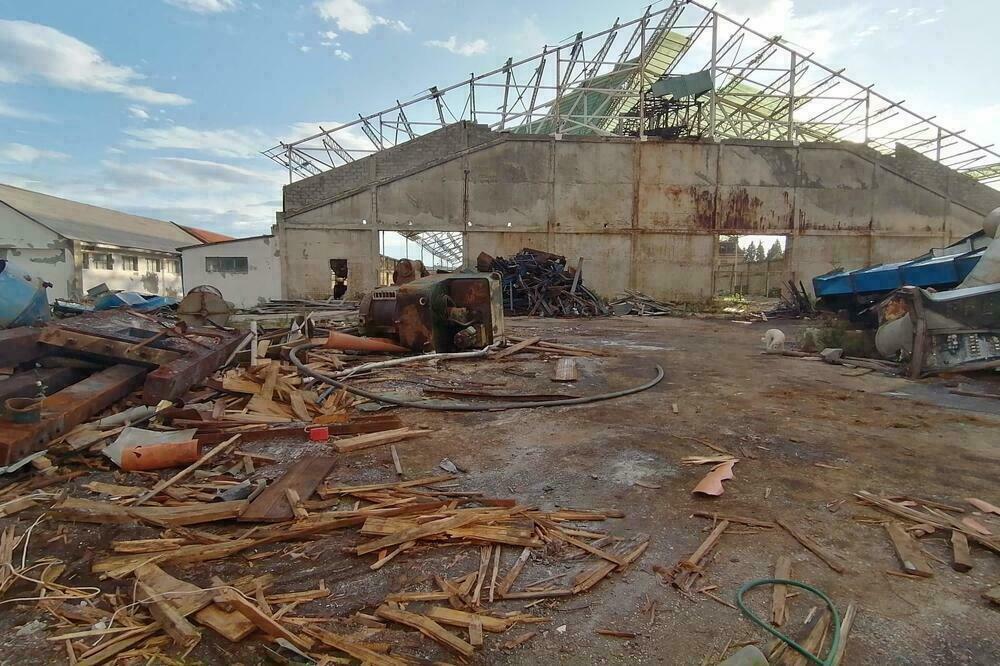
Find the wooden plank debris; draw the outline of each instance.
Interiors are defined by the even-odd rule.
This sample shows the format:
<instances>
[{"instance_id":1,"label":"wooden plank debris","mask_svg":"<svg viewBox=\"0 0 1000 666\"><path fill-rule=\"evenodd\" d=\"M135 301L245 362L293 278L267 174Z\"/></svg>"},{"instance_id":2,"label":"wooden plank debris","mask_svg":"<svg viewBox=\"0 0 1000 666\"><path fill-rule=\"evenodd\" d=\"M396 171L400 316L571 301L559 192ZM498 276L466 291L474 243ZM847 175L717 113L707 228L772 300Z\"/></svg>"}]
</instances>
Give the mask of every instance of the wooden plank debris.
<instances>
[{"instance_id":1,"label":"wooden plank debris","mask_svg":"<svg viewBox=\"0 0 1000 666\"><path fill-rule=\"evenodd\" d=\"M375 614L379 617L411 627L434 640L466 657L472 656L474 650L473 646L453 633L445 629L429 617L410 612L392 608L387 605L377 607Z\"/></svg>"},{"instance_id":2,"label":"wooden plank debris","mask_svg":"<svg viewBox=\"0 0 1000 666\"><path fill-rule=\"evenodd\" d=\"M955 571L962 572L969 572L972 568L972 563L970 549L966 535L959 531L953 530L951 534L951 540L953 556L952 567Z\"/></svg>"},{"instance_id":3,"label":"wooden plank debris","mask_svg":"<svg viewBox=\"0 0 1000 666\"><path fill-rule=\"evenodd\" d=\"M406 666L406 662L387 655L381 654L335 633L312 626L303 628L304 633L335 649L345 653L364 664L369 664L373 666Z\"/></svg>"},{"instance_id":4,"label":"wooden plank debris","mask_svg":"<svg viewBox=\"0 0 1000 666\"><path fill-rule=\"evenodd\" d=\"M531 554L531 548L525 547L521 554L512 566L510 570L500 583L497 589L497 592L500 598L504 598L507 594L528 560Z\"/></svg>"},{"instance_id":5,"label":"wooden plank debris","mask_svg":"<svg viewBox=\"0 0 1000 666\"><path fill-rule=\"evenodd\" d=\"M846 569L837 559L827 553L814 541L791 526L781 518L775 521L790 534L796 540L820 559L829 567L836 572L841 574L845 573Z\"/></svg>"},{"instance_id":6,"label":"wooden plank debris","mask_svg":"<svg viewBox=\"0 0 1000 666\"><path fill-rule=\"evenodd\" d=\"M772 606L771 621L773 625L780 626L784 624L787 619L787 586L783 584L775 584L772 589ZM775 567L775 572L774 577L777 579L790 579L792 562L789 556L783 555L778 557Z\"/></svg>"},{"instance_id":7,"label":"wooden plank debris","mask_svg":"<svg viewBox=\"0 0 1000 666\"><path fill-rule=\"evenodd\" d=\"M573 382L579 380L579 374L575 358L558 358L552 378L553 381L564 382Z\"/></svg>"},{"instance_id":8,"label":"wooden plank debris","mask_svg":"<svg viewBox=\"0 0 1000 666\"><path fill-rule=\"evenodd\" d=\"M293 489L300 499L308 499L330 472L336 461L333 457L307 457L299 460L278 480L272 483L254 499L238 519L241 522L278 522L291 520L295 515L286 495L286 489Z\"/></svg>"},{"instance_id":9,"label":"wooden plank debris","mask_svg":"<svg viewBox=\"0 0 1000 666\"><path fill-rule=\"evenodd\" d=\"M423 436L433 431L428 429L404 427L398 429L360 435L353 437L333 441L334 448L340 453L344 453L362 450Z\"/></svg>"},{"instance_id":10,"label":"wooden plank debris","mask_svg":"<svg viewBox=\"0 0 1000 666\"><path fill-rule=\"evenodd\" d=\"M914 575L925 577L933 577L933 572L928 563L916 540L898 523L887 523L885 528L896 551L904 572Z\"/></svg>"},{"instance_id":11,"label":"wooden plank debris","mask_svg":"<svg viewBox=\"0 0 1000 666\"><path fill-rule=\"evenodd\" d=\"M542 338L540 337L531 337L523 340L511 346L505 348L493 354L493 359L498 360L517 353L527 348L540 342Z\"/></svg>"},{"instance_id":12,"label":"wooden plank debris","mask_svg":"<svg viewBox=\"0 0 1000 666\"><path fill-rule=\"evenodd\" d=\"M139 506L181 480L190 476L193 472L228 448L239 439L240 435L237 434L222 442L208 452L201 456L198 460L168 479L158 483L149 491L135 500L134 505Z\"/></svg>"},{"instance_id":13,"label":"wooden plank debris","mask_svg":"<svg viewBox=\"0 0 1000 666\"><path fill-rule=\"evenodd\" d=\"M476 511L467 511L447 518L437 520L392 534L375 541L362 544L356 548L356 554L362 555L394 546L409 541L413 541L446 532L451 529L464 526L475 521L480 517Z\"/></svg>"},{"instance_id":14,"label":"wooden plank debris","mask_svg":"<svg viewBox=\"0 0 1000 666\"><path fill-rule=\"evenodd\" d=\"M302 650L311 650L312 641L293 633L285 628L240 594L230 590L224 590L217 597L221 603L229 604L238 612L242 614L264 633L274 638L283 638Z\"/></svg>"}]
</instances>

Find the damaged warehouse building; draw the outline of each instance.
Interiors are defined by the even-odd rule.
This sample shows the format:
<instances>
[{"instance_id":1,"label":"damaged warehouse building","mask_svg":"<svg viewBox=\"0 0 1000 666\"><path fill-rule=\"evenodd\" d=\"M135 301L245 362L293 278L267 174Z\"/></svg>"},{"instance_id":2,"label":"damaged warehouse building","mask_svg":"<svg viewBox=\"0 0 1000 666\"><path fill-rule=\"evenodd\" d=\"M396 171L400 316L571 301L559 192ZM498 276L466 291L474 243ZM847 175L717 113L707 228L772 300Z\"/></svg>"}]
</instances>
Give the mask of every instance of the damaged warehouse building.
<instances>
[{"instance_id":1,"label":"damaged warehouse building","mask_svg":"<svg viewBox=\"0 0 1000 666\"><path fill-rule=\"evenodd\" d=\"M104 238L86 237L70 223L28 241L0 239L0 505L0 663L139 664L693 664L720 666L1000 664L1000 190L1000 154L818 61L814 56L694 0L675 0L470 78L265 151L289 176L270 234L234 239L154 220L165 256L181 258L184 297L49 307L42 269L56 264L71 295L94 277L68 258L100 249L118 257L146 246L119 235L137 218L115 217ZM48 259L54 247L66 252L66 268Z\"/></svg>"}]
</instances>

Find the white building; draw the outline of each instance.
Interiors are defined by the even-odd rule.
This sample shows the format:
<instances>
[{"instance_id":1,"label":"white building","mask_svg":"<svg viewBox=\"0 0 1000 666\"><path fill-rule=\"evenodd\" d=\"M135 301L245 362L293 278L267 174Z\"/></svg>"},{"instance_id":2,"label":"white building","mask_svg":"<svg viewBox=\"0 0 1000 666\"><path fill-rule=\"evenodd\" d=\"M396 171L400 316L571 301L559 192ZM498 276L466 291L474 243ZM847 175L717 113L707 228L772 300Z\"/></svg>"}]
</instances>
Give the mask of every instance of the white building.
<instances>
[{"instance_id":1,"label":"white building","mask_svg":"<svg viewBox=\"0 0 1000 666\"><path fill-rule=\"evenodd\" d=\"M181 297L183 293L179 247L201 242L200 230L189 231L171 222L137 216L80 203L0 184L0 258L10 259L30 269L31 274L53 284L49 292L50 298L82 299L87 290L104 283L109 289Z\"/></svg>"},{"instance_id":2,"label":"white building","mask_svg":"<svg viewBox=\"0 0 1000 666\"><path fill-rule=\"evenodd\" d=\"M239 309L252 308L271 299L280 299L282 290L281 262L277 238L271 234L182 247L183 282L187 291L202 284L216 287L222 294L224 299Z\"/></svg>"}]
</instances>

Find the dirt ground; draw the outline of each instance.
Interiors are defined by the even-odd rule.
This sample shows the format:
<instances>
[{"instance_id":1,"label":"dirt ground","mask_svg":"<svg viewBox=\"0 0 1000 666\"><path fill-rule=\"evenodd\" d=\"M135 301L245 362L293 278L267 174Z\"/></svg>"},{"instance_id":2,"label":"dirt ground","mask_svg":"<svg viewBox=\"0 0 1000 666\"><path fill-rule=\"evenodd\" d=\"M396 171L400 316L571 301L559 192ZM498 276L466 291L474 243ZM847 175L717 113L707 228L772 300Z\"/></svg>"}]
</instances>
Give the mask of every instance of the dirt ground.
<instances>
[{"instance_id":1,"label":"dirt ground","mask_svg":"<svg viewBox=\"0 0 1000 666\"><path fill-rule=\"evenodd\" d=\"M852 493L865 489L883 495L910 495L956 505L973 496L1000 505L1000 401L950 395L946 380L909 381L801 359L762 355L760 338L767 327L781 327L792 341L802 322L745 325L723 320L624 317L598 320L508 319L508 333L604 350L609 356L580 359L581 380L567 387L549 381L553 360L529 353L505 359L393 370L391 376L408 382L365 383L366 388L420 395L415 380L468 387L473 382L496 384L495 390L560 391L586 395L645 382L660 364L666 378L651 390L618 400L576 407L462 414L402 410L405 422L435 428L433 435L397 444L407 477L430 475L445 456L467 471L457 480L461 488L542 507L621 508L626 517L588 526L626 537L649 534L650 548L624 575L616 573L585 594L534 604L528 611L551 618L550 622L509 631L512 636L532 628L539 633L519 648L502 649L509 636L487 636L485 647L469 661L484 664L714 664L727 646L755 641L763 647L766 635L733 609L700 593L689 599L663 583L653 566L670 567L693 551L707 535L712 522L692 515L698 509L789 522L847 565L845 574L835 573L782 530L752 530L735 525L724 536L705 570L706 583L719 586L713 593L729 602L744 581L772 576L776 558L785 553L793 558L792 577L820 588L843 610L852 601L859 609L844 664L1000 664L1000 609L979 597L983 589L1000 583L1000 557L973 547L974 569L965 575L951 570L948 534L938 532L920 540L933 557L934 577L918 580L889 575L900 568L883 526L863 519L885 520L888 515L857 503ZM297 607L296 615L345 617L359 610L369 612L390 592L429 589L427 574L458 576L478 568L477 549L437 548L402 554L378 572L368 571L368 561L343 552L359 540L356 532L336 532L288 554L253 560L236 557L171 573L205 586L213 574L226 579L252 572L277 574L280 590L313 589L321 578L335 595ZM88 565L114 539L154 538L160 531L145 526L91 526L47 521L40 524L31 553L50 553L71 563L65 577L75 585L96 584ZM65 652L28 623L40 616L32 605L0 605L0 662L64 663ZM682 456L714 454L700 439L725 448L741 458L721 498L695 497L690 491L709 468L681 465ZM232 645L205 630L205 638L184 663L253 664L275 661L267 643L253 639ZM387 447L340 456L331 478L342 484L385 482L395 479ZM411 630L388 629L370 638L422 659L454 661L455 657ZM243 447L291 460L322 449L317 445L276 440ZM523 580L540 580L565 570L560 558L542 558L526 567ZM800 626L816 601L803 594L790 600L790 630ZM770 606L770 590L751 593L751 607L764 617ZM596 635L598 628L635 632L633 640ZM501 572L508 570L521 549L504 547ZM976 516L995 533L1000 532L1000 516ZM44 544L60 527L68 534L68 544ZM524 608L524 601L495 605L504 611ZM130 584L99 582L107 592ZM265 469L274 477L284 465Z\"/></svg>"}]
</instances>

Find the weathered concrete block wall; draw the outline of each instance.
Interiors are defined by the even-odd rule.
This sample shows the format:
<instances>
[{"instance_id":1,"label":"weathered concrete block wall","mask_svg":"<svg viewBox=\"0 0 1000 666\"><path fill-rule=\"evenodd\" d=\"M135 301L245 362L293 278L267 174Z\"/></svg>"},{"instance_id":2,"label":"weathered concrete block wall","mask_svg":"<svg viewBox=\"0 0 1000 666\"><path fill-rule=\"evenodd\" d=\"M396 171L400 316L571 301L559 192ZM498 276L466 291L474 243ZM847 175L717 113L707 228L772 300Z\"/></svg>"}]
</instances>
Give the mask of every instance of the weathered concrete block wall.
<instances>
[{"instance_id":1,"label":"weathered concrete block wall","mask_svg":"<svg viewBox=\"0 0 1000 666\"><path fill-rule=\"evenodd\" d=\"M833 144L794 145L778 142L687 143L590 137L562 139L505 135L495 141L460 151L400 177L374 180L337 200L286 212L278 230L292 258L320 250L305 243L326 243L331 252L340 243L377 255L377 231L464 231L467 263L473 264L479 252L507 255L527 246L585 259L587 284L609 297L627 287L665 298L701 299L713 296L719 234L772 234L788 236L787 265L790 276L804 281L839 266L850 268L913 257L933 246L945 245L982 227L982 215L942 193L908 178L872 152ZM286 273L286 296L323 296L330 285L292 264ZM362 290L375 286L375 268L354 284Z\"/></svg>"},{"instance_id":2,"label":"weathered concrete block wall","mask_svg":"<svg viewBox=\"0 0 1000 666\"><path fill-rule=\"evenodd\" d=\"M948 195L949 198L983 215L1000 206L1000 191L983 184L968 176L951 169L902 144L897 144L892 162L896 170L905 176Z\"/></svg>"},{"instance_id":3,"label":"weathered concrete block wall","mask_svg":"<svg viewBox=\"0 0 1000 666\"><path fill-rule=\"evenodd\" d=\"M394 177L435 160L496 138L495 134L485 126L462 121L421 136L389 149L378 152L340 167L296 182L284 188L284 210L290 212L332 199L341 194L363 186L374 180Z\"/></svg>"}]
</instances>

